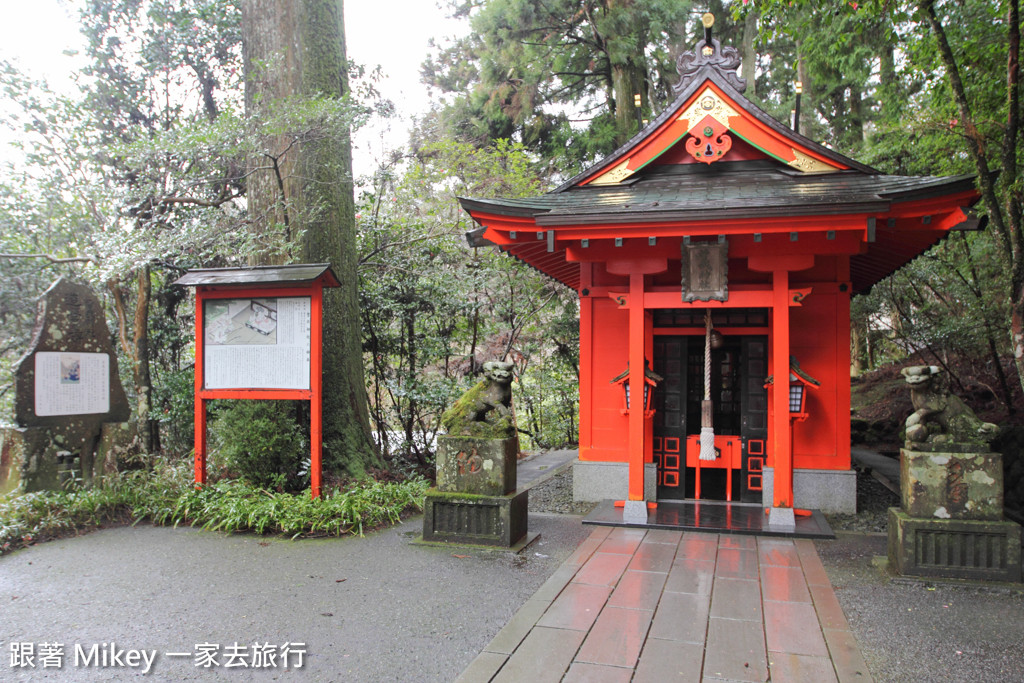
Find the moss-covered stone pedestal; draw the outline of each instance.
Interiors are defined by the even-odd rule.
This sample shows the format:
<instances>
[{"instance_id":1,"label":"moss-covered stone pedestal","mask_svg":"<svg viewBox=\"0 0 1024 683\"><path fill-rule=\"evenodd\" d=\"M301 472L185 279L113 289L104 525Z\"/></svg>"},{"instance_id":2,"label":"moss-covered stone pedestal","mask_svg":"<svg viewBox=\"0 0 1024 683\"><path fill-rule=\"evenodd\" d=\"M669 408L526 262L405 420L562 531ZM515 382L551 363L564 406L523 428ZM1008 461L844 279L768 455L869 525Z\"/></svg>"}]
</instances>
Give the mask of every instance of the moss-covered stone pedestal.
<instances>
[{"instance_id":1,"label":"moss-covered stone pedestal","mask_svg":"<svg viewBox=\"0 0 1024 683\"><path fill-rule=\"evenodd\" d=\"M423 542L432 543L445 543L492 546L512 549L527 538L527 519L528 491L496 496L443 492L431 488L425 498Z\"/></svg>"},{"instance_id":2,"label":"moss-covered stone pedestal","mask_svg":"<svg viewBox=\"0 0 1024 683\"><path fill-rule=\"evenodd\" d=\"M1013 581L1021 581L1021 532L1019 524L1003 520L1003 473L1000 453L970 452L953 444L943 444L942 451L901 449L901 509L889 508L888 555L890 567L899 574L916 576Z\"/></svg>"},{"instance_id":3,"label":"moss-covered stone pedestal","mask_svg":"<svg viewBox=\"0 0 1024 683\"><path fill-rule=\"evenodd\" d=\"M1017 582L1021 580L1021 527L1014 522L952 519L916 519L896 508L890 508L888 523L888 553L889 565L895 572L903 575Z\"/></svg>"},{"instance_id":4,"label":"moss-covered stone pedestal","mask_svg":"<svg viewBox=\"0 0 1024 683\"><path fill-rule=\"evenodd\" d=\"M494 439L454 436L439 437L436 463L437 487L427 492L424 509L423 542L481 545L511 548L523 542L527 536L527 515L528 491L516 492L516 471L519 441L514 438Z\"/></svg>"},{"instance_id":5,"label":"moss-covered stone pedestal","mask_svg":"<svg viewBox=\"0 0 1024 683\"><path fill-rule=\"evenodd\" d=\"M1004 493L1002 459L1000 453L982 452L917 451L903 448L900 459L901 509L911 517L929 519L956 519L999 520L1003 519L1003 497Z\"/></svg>"}]
</instances>

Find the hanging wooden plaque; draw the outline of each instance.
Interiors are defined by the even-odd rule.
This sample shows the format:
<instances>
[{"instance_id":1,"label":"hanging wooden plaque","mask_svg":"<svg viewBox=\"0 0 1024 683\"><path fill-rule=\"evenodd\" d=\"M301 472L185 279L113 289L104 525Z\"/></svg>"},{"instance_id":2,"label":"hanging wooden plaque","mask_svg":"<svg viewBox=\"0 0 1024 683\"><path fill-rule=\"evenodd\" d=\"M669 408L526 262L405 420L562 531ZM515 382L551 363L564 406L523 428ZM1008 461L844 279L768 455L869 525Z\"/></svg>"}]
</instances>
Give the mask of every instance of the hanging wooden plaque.
<instances>
[{"instance_id":1,"label":"hanging wooden plaque","mask_svg":"<svg viewBox=\"0 0 1024 683\"><path fill-rule=\"evenodd\" d=\"M728 255L728 241L722 240L715 242L701 242L682 245L682 302L687 303L698 301L728 301L728 275L727 271Z\"/></svg>"}]
</instances>

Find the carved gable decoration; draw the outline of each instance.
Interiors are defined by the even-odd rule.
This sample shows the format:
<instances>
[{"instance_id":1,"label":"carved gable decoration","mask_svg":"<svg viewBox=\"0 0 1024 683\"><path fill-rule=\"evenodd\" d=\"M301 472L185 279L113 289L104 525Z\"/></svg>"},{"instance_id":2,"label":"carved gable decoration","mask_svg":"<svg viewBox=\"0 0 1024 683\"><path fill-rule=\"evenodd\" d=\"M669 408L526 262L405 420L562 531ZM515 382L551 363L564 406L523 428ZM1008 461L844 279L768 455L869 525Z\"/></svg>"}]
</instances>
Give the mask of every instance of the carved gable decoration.
<instances>
[{"instance_id":1,"label":"carved gable decoration","mask_svg":"<svg viewBox=\"0 0 1024 683\"><path fill-rule=\"evenodd\" d=\"M675 87L675 92L681 92L704 66L710 66L716 70L738 91L742 93L746 90L746 81L738 76L737 71L741 63L741 58L738 50L730 46L722 47L717 39L711 38L710 43L706 37L696 44L694 51L685 52L677 58L677 70L680 75L680 81Z\"/></svg>"},{"instance_id":2,"label":"carved gable decoration","mask_svg":"<svg viewBox=\"0 0 1024 683\"><path fill-rule=\"evenodd\" d=\"M682 248L682 302L689 303L696 301L728 301L728 241L722 240L717 242L683 243Z\"/></svg>"}]
</instances>

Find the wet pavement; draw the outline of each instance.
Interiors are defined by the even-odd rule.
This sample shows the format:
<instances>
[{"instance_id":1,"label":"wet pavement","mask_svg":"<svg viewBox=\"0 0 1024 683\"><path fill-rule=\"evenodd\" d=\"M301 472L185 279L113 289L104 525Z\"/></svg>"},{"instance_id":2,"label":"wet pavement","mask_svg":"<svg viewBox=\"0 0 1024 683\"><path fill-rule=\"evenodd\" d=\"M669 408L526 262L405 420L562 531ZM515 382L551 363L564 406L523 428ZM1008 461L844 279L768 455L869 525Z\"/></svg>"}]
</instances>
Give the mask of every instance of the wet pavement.
<instances>
[{"instance_id":1,"label":"wet pavement","mask_svg":"<svg viewBox=\"0 0 1024 683\"><path fill-rule=\"evenodd\" d=\"M721 681L819 683L872 680L812 541L650 529L597 527L472 663L458 680L473 683L481 681L509 682L630 681Z\"/></svg>"},{"instance_id":2,"label":"wet pavement","mask_svg":"<svg viewBox=\"0 0 1024 683\"><path fill-rule=\"evenodd\" d=\"M231 535L184 528L141 526L110 529L42 544L0 557L0 680L119 681L141 675L139 667L82 665L94 645L158 652L149 680L164 681L259 678L316 681L452 681L588 535L576 516L530 515L530 528L542 537L519 556L503 552L429 547L409 544L422 530L422 517L365 537L294 541L245 534ZM62 667L43 667L38 655L42 643L63 645ZM36 656L33 667L10 667L12 647L33 644ZM279 655L274 666L252 667L255 645L268 644ZM295 668L295 653L284 667L279 656L285 643L305 650L302 669ZM217 665L197 666L202 645L217 646ZM232 651L245 654L246 666L233 666ZM75 663L75 645L81 646L83 656Z\"/></svg>"},{"instance_id":3,"label":"wet pavement","mask_svg":"<svg viewBox=\"0 0 1024 683\"><path fill-rule=\"evenodd\" d=\"M119 681L141 676L142 666L129 667L123 649L156 653L148 680L249 679L327 681L470 681L617 680L770 681L997 682L1024 680L1024 654L1019 635L1024 618L1024 585L892 578L884 569L885 534L838 533L835 540L804 540L584 526L579 516L530 513L529 526L542 537L519 556L500 551L411 545L422 529L421 516L363 538L298 540L147 526L116 528L39 545L0 557L0 680ZM535 486L566 467L572 458L563 453L527 459L533 472L519 475L522 487ZM30 645L32 666L13 666L15 653L26 663ZM53 653L57 644L64 650L58 669ZM202 655L213 652L215 662L203 667ZM104 666L98 659L113 650L115 657Z\"/></svg>"}]
</instances>

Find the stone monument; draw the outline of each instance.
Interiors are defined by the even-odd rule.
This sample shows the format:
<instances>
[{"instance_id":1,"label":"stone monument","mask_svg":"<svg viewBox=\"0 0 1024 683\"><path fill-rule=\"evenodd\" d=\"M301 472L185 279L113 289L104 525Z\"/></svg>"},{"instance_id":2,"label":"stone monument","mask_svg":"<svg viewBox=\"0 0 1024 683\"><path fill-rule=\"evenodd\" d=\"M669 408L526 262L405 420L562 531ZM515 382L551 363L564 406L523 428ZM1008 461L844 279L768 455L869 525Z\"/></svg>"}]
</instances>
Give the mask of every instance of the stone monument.
<instances>
[{"instance_id":1,"label":"stone monument","mask_svg":"<svg viewBox=\"0 0 1024 683\"><path fill-rule=\"evenodd\" d=\"M436 460L436 487L427 493L424 509L424 526L423 541L494 546L509 548L525 545L527 538L527 513L528 491L516 492L518 442L511 414L512 363L490 361L484 364L484 379L469 390L441 417L448 436L439 436Z\"/></svg>"},{"instance_id":2,"label":"stone monument","mask_svg":"<svg viewBox=\"0 0 1024 683\"><path fill-rule=\"evenodd\" d=\"M914 413L906 420L906 442L900 457L901 507L889 509L888 546L889 565L898 573L917 576L1019 581L1021 577L1021 529L1016 523L1003 519L1003 471L1001 454L990 452L989 441L996 435L996 425L979 420L971 409L949 391L940 368L933 366L914 366L901 370L910 388Z\"/></svg>"},{"instance_id":3,"label":"stone monument","mask_svg":"<svg viewBox=\"0 0 1024 683\"><path fill-rule=\"evenodd\" d=\"M31 346L15 370L15 428L4 429L0 441L0 493L10 490L22 482L25 492L62 488L70 480L88 483L105 466L94 457L102 429L129 420L130 409L118 375L118 363L100 301L89 287L59 278L40 299Z\"/></svg>"}]
</instances>

